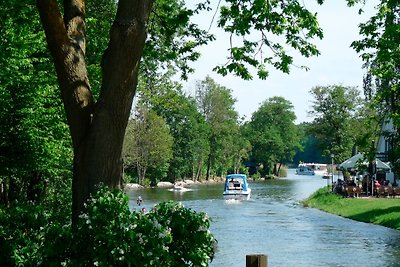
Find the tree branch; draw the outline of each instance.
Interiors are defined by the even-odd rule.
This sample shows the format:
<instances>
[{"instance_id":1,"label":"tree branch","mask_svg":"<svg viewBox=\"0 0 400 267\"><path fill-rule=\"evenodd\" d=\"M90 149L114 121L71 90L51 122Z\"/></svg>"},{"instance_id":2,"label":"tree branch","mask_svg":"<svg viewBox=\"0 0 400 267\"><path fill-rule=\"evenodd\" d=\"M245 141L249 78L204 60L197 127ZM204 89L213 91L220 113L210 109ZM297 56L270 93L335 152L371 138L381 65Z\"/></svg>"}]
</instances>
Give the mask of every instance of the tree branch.
<instances>
[{"instance_id":1,"label":"tree branch","mask_svg":"<svg viewBox=\"0 0 400 267\"><path fill-rule=\"evenodd\" d=\"M64 21L63 19L56 0L36 0L37 6L45 33L48 46L53 58L59 84L70 130L74 148L75 151L87 134L90 125L92 114L93 101L87 74L86 66L84 57L85 51L85 38L84 5L84 0L65 0L65 8L64 12L68 17ZM67 21L68 24L63 24Z\"/></svg>"},{"instance_id":2,"label":"tree branch","mask_svg":"<svg viewBox=\"0 0 400 267\"><path fill-rule=\"evenodd\" d=\"M56 0L37 0L37 6L41 20L46 36L48 46L54 59L58 61L63 61L64 56L61 50L61 47L68 43L67 31L63 22L62 16L60 12Z\"/></svg>"}]
</instances>

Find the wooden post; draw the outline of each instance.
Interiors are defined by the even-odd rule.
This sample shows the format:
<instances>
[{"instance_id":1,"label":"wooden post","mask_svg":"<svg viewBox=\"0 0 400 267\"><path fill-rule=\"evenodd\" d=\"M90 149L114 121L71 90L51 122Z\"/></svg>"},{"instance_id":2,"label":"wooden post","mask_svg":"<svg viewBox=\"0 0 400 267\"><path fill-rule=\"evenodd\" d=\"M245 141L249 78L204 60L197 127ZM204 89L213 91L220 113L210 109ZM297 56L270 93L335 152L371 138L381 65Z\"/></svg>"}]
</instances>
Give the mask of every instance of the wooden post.
<instances>
[{"instance_id":1,"label":"wooden post","mask_svg":"<svg viewBox=\"0 0 400 267\"><path fill-rule=\"evenodd\" d=\"M246 267L268 267L267 259L267 255L263 254L254 254L252 255L246 255Z\"/></svg>"}]
</instances>

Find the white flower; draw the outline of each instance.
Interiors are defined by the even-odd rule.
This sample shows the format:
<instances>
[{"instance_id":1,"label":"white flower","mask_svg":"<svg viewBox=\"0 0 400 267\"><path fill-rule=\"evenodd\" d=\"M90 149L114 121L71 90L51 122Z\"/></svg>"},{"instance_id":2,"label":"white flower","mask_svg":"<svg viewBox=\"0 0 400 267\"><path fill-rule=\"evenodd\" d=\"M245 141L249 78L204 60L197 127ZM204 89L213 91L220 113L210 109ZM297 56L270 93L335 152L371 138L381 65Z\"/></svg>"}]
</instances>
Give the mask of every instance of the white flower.
<instances>
[{"instance_id":1,"label":"white flower","mask_svg":"<svg viewBox=\"0 0 400 267\"><path fill-rule=\"evenodd\" d=\"M88 215L84 213L83 213L78 216L78 217L83 219L87 219L88 217Z\"/></svg>"},{"instance_id":2,"label":"white flower","mask_svg":"<svg viewBox=\"0 0 400 267\"><path fill-rule=\"evenodd\" d=\"M161 225L157 220L153 219L153 224L156 229L161 229L162 226Z\"/></svg>"}]
</instances>

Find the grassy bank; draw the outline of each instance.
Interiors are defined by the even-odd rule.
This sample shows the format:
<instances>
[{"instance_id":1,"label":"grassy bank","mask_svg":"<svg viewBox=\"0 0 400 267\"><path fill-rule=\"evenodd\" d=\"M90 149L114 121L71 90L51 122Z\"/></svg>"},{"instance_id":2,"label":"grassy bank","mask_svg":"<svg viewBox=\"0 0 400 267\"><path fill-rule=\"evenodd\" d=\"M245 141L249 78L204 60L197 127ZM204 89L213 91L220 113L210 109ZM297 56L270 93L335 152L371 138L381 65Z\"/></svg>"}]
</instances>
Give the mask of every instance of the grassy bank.
<instances>
[{"instance_id":1,"label":"grassy bank","mask_svg":"<svg viewBox=\"0 0 400 267\"><path fill-rule=\"evenodd\" d=\"M316 192L303 202L305 206L319 209L327 212L358 221L376 224L399 230L400 230L400 198L345 198L339 195L331 193L330 188L324 187Z\"/></svg>"}]
</instances>

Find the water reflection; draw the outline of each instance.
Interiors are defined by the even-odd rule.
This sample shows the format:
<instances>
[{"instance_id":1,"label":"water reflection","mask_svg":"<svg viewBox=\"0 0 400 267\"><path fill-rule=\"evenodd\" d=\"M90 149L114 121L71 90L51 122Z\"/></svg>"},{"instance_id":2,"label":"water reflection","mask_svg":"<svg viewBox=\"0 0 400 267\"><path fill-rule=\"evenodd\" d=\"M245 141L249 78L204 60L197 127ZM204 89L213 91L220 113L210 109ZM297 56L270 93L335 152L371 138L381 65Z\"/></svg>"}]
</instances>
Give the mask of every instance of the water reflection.
<instances>
[{"instance_id":1,"label":"water reflection","mask_svg":"<svg viewBox=\"0 0 400 267\"><path fill-rule=\"evenodd\" d=\"M297 176L290 172L288 178L255 183L251 183L252 195L250 201L225 201L222 196L222 184L195 186L191 192L171 192L165 189L149 189L130 192L131 205L135 209L137 195L142 195L144 206L149 209L158 202L171 200L180 201L186 206L195 210L207 212L212 219L211 230L218 240L218 250L215 260L209 265L217 267L223 266L238 267L245 267L245 256L249 254L260 253L268 255L268 266L400 266L400 232L383 227L357 222L322 212L318 210L301 207L300 201L322 186L326 186L326 181L317 176Z\"/></svg>"}]
</instances>

